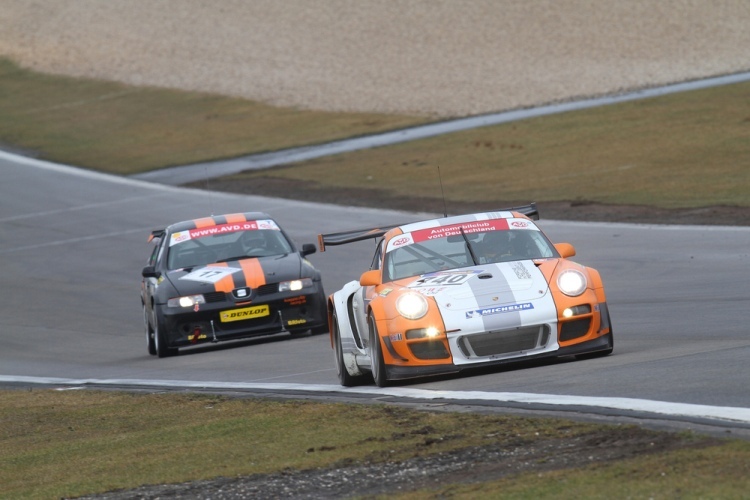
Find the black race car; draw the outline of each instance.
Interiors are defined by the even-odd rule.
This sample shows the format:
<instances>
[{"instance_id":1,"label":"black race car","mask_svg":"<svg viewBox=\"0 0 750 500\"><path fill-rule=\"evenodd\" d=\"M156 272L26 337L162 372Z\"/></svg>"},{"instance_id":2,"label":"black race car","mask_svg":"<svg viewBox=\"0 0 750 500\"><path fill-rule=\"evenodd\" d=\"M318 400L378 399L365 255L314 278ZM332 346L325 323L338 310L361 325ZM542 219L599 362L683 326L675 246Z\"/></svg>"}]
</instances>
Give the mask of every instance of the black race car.
<instances>
[{"instance_id":1,"label":"black race car","mask_svg":"<svg viewBox=\"0 0 750 500\"><path fill-rule=\"evenodd\" d=\"M267 213L237 213L180 222L152 232L149 240L156 243L147 265L142 271L141 295L148 352L163 357L177 354L178 348L204 343L288 332L292 334L310 331L315 334L328 332L326 300L320 274L305 257L317 251L314 244L304 244L299 251L292 240Z\"/></svg>"}]
</instances>

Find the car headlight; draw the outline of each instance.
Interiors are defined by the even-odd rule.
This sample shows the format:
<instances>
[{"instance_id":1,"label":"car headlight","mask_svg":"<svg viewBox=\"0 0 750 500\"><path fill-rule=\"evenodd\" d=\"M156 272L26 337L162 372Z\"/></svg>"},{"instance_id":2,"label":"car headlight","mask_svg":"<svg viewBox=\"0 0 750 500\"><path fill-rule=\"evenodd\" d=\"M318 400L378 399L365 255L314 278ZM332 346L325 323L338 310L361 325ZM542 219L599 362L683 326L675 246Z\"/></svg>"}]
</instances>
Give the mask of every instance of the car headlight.
<instances>
[{"instance_id":1,"label":"car headlight","mask_svg":"<svg viewBox=\"0 0 750 500\"><path fill-rule=\"evenodd\" d=\"M300 290L304 288L308 288L313 286L313 280L310 278L304 278L302 279L287 281L279 283L279 292L291 291L295 291Z\"/></svg>"},{"instance_id":2,"label":"car headlight","mask_svg":"<svg viewBox=\"0 0 750 500\"><path fill-rule=\"evenodd\" d=\"M587 286L587 281L584 275L579 271L570 269L564 271L558 275L557 284L561 292L569 296L577 296L582 294L585 290Z\"/></svg>"},{"instance_id":3,"label":"car headlight","mask_svg":"<svg viewBox=\"0 0 750 500\"><path fill-rule=\"evenodd\" d=\"M168 307L181 307L185 308L192 307L197 304L204 304L205 302L203 295L191 295L189 296L177 297L169 299L167 303Z\"/></svg>"},{"instance_id":4,"label":"car headlight","mask_svg":"<svg viewBox=\"0 0 750 500\"><path fill-rule=\"evenodd\" d=\"M416 320L425 316L428 310L428 303L424 296L419 293L411 292L400 295L396 301L396 308L400 315L408 319Z\"/></svg>"}]
</instances>

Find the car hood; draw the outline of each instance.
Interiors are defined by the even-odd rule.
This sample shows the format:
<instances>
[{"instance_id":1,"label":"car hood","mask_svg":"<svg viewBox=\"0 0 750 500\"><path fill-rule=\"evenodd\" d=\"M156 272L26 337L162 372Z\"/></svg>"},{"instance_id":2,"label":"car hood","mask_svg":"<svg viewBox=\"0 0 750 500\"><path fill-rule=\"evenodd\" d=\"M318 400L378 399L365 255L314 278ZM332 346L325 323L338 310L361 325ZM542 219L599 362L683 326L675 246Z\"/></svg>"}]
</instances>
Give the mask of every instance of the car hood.
<instances>
[{"instance_id":1,"label":"car hood","mask_svg":"<svg viewBox=\"0 0 750 500\"><path fill-rule=\"evenodd\" d=\"M283 255L255 258L249 258L221 263L216 263L184 269L169 271L167 277L180 295L188 295L194 293L204 293L212 291L228 292L237 288L245 287L256 288L266 284L301 278L304 261L297 252Z\"/></svg>"},{"instance_id":2,"label":"car hood","mask_svg":"<svg viewBox=\"0 0 750 500\"><path fill-rule=\"evenodd\" d=\"M433 273L421 276L407 285L407 287L434 298L448 327L455 321L458 325L463 320L478 318L492 318L491 323L515 322L520 313L545 308L552 302L548 281L532 260L526 260L484 265L468 268ZM505 321L500 321L500 317L505 317Z\"/></svg>"}]
</instances>

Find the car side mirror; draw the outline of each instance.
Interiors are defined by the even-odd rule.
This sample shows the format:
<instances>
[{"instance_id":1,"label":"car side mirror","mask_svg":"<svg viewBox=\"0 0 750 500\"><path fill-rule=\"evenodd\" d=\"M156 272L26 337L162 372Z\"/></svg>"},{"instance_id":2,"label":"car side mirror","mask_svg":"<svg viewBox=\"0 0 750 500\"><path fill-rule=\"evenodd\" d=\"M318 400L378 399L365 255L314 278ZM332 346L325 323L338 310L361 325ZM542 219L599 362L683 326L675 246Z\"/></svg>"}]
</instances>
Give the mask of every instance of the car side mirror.
<instances>
[{"instance_id":1,"label":"car side mirror","mask_svg":"<svg viewBox=\"0 0 750 500\"><path fill-rule=\"evenodd\" d=\"M158 278L160 274L156 271L154 266L147 266L143 268L142 272L142 276L145 278Z\"/></svg>"},{"instance_id":2,"label":"car side mirror","mask_svg":"<svg viewBox=\"0 0 750 500\"><path fill-rule=\"evenodd\" d=\"M305 243L307 244L303 244L302 249L300 253L303 257L311 254L316 253L317 249L315 245L310 243Z\"/></svg>"},{"instance_id":3,"label":"car side mirror","mask_svg":"<svg viewBox=\"0 0 750 500\"><path fill-rule=\"evenodd\" d=\"M376 286L382 284L381 271L376 269L377 270L371 270L363 273L360 279L360 285L365 286Z\"/></svg>"},{"instance_id":4,"label":"car side mirror","mask_svg":"<svg viewBox=\"0 0 750 500\"><path fill-rule=\"evenodd\" d=\"M556 243L554 245L556 249L562 258L567 258L572 257L576 255L576 251L573 245L566 243Z\"/></svg>"}]
</instances>

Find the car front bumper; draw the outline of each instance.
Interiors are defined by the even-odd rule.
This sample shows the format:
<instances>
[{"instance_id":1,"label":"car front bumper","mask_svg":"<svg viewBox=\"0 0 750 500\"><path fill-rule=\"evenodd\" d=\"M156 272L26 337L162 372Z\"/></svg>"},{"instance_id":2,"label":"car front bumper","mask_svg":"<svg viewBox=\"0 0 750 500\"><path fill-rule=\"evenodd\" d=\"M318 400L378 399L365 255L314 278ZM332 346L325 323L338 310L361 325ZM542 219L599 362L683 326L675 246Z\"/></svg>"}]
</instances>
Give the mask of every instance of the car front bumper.
<instances>
[{"instance_id":1,"label":"car front bumper","mask_svg":"<svg viewBox=\"0 0 750 500\"><path fill-rule=\"evenodd\" d=\"M203 304L194 309L162 307L160 326L164 330L169 347L184 347L200 343L230 340L287 332L295 333L327 326L327 316L324 297L321 290L310 293L279 294L250 302L235 303L228 301Z\"/></svg>"}]
</instances>

